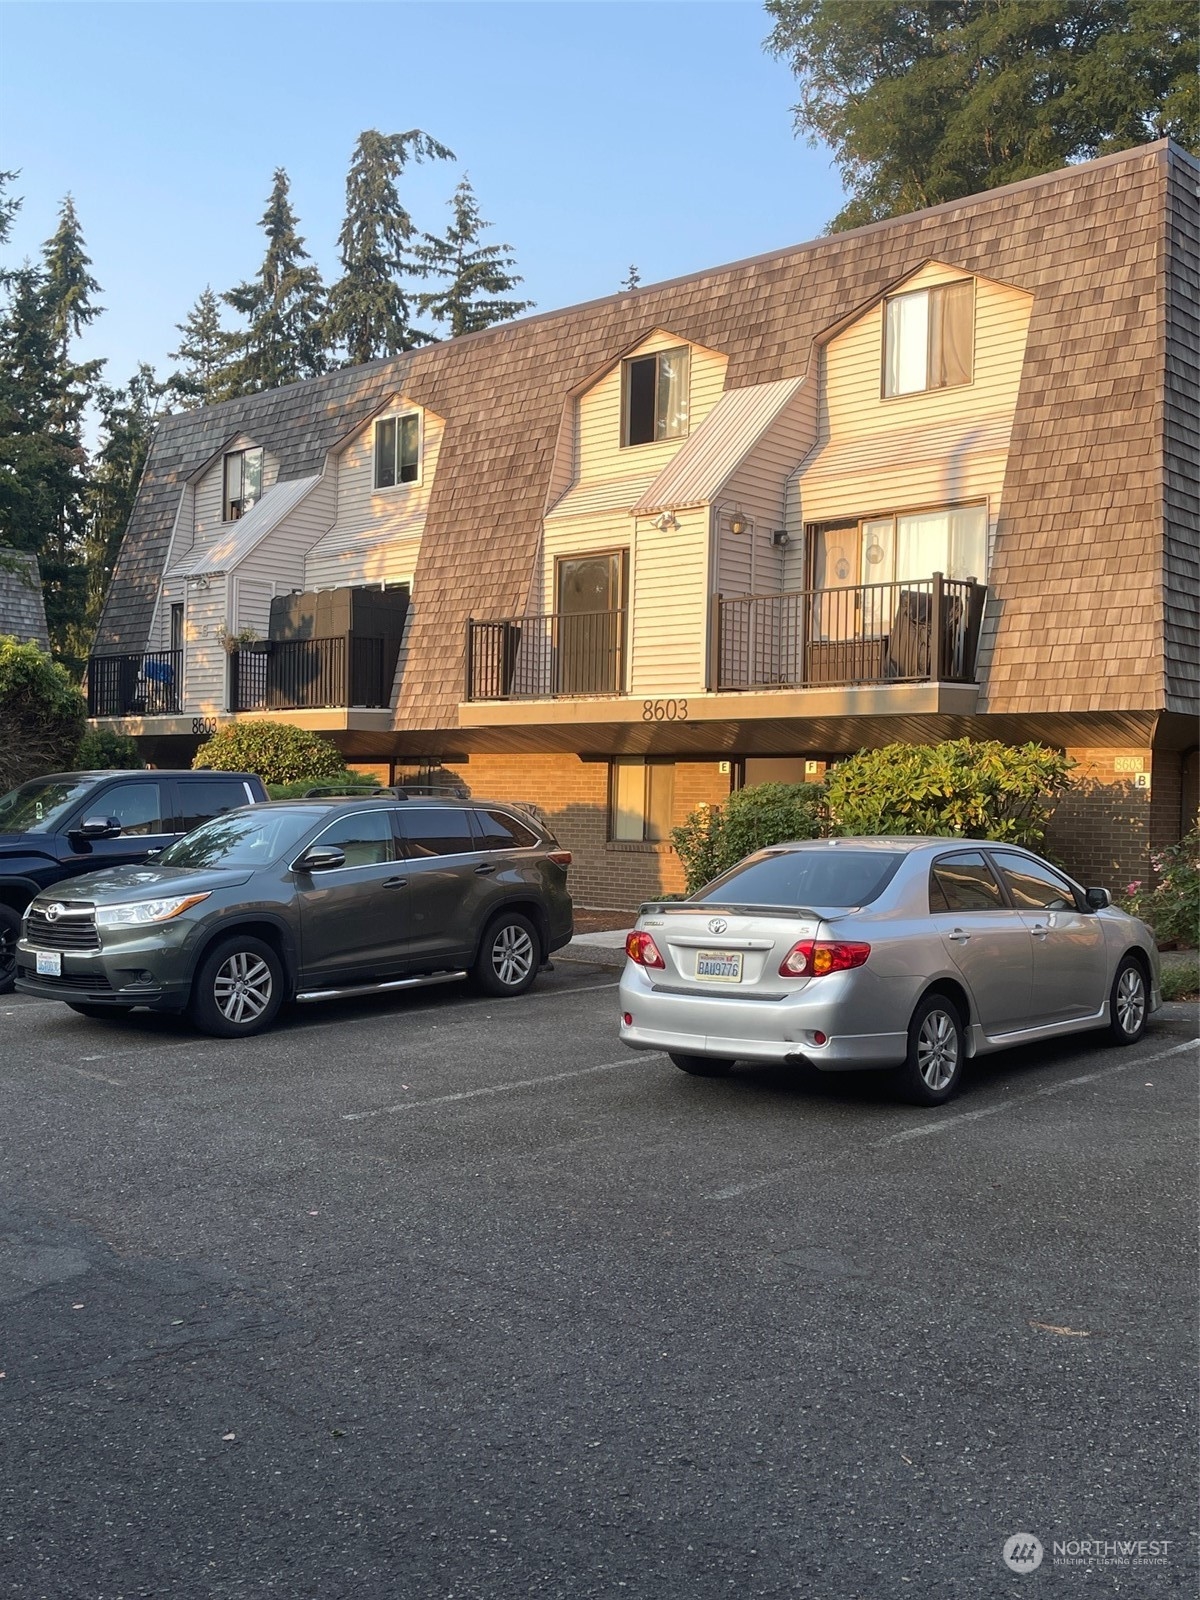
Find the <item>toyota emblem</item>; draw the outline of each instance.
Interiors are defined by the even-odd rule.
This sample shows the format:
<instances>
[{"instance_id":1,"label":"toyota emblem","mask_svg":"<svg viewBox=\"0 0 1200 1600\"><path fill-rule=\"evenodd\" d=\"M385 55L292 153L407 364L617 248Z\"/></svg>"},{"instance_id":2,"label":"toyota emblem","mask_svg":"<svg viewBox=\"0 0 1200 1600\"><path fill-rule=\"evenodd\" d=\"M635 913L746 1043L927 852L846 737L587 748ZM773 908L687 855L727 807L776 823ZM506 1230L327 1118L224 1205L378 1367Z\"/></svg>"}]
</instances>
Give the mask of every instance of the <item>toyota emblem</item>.
<instances>
[{"instance_id":1,"label":"toyota emblem","mask_svg":"<svg viewBox=\"0 0 1200 1600\"><path fill-rule=\"evenodd\" d=\"M725 932L728 926L727 920L721 917L714 917L708 923L708 928L711 933L719 935Z\"/></svg>"},{"instance_id":2,"label":"toyota emblem","mask_svg":"<svg viewBox=\"0 0 1200 1600\"><path fill-rule=\"evenodd\" d=\"M65 907L60 903L56 902L50 904L46 909L44 914L47 921L54 922L64 913Z\"/></svg>"}]
</instances>

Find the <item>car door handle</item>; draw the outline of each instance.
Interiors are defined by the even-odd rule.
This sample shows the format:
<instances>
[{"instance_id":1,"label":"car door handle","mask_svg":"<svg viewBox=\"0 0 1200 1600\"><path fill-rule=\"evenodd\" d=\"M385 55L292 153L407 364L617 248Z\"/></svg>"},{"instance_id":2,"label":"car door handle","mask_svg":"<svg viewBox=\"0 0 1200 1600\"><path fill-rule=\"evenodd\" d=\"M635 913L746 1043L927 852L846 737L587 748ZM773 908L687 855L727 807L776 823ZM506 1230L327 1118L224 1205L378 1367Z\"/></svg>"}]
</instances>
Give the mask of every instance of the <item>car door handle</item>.
<instances>
[{"instance_id":1,"label":"car door handle","mask_svg":"<svg viewBox=\"0 0 1200 1600\"><path fill-rule=\"evenodd\" d=\"M383 882L383 887L399 887L408 885L408 879L405 877L391 877Z\"/></svg>"},{"instance_id":2,"label":"car door handle","mask_svg":"<svg viewBox=\"0 0 1200 1600\"><path fill-rule=\"evenodd\" d=\"M485 875L494 873L496 869L493 863L483 863L476 866L474 870L477 875Z\"/></svg>"},{"instance_id":3,"label":"car door handle","mask_svg":"<svg viewBox=\"0 0 1200 1600\"><path fill-rule=\"evenodd\" d=\"M970 934L961 929L955 929L947 936L951 942L964 943L968 942L971 936Z\"/></svg>"},{"instance_id":4,"label":"car door handle","mask_svg":"<svg viewBox=\"0 0 1200 1600\"><path fill-rule=\"evenodd\" d=\"M1034 924L1031 929L1032 936L1039 939L1045 939L1050 931L1048 927L1042 924Z\"/></svg>"}]
</instances>

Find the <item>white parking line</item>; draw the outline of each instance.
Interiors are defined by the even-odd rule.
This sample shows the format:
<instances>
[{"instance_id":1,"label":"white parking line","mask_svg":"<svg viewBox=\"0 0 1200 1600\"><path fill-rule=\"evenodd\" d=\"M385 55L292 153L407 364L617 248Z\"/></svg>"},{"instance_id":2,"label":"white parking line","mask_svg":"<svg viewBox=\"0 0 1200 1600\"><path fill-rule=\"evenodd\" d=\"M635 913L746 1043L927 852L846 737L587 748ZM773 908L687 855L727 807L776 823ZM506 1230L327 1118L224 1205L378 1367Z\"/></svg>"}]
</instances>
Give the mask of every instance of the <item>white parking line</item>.
<instances>
[{"instance_id":1,"label":"white parking line","mask_svg":"<svg viewBox=\"0 0 1200 1600\"><path fill-rule=\"evenodd\" d=\"M632 1053L619 1060L567 1071L542 1077L487 1086L424 1100L403 1102L371 1110L342 1114L341 1120L356 1122L402 1113L412 1110L453 1103L544 1085L631 1065L635 1059ZM654 1056L660 1052L648 1052Z\"/></svg>"},{"instance_id":2,"label":"white parking line","mask_svg":"<svg viewBox=\"0 0 1200 1600\"><path fill-rule=\"evenodd\" d=\"M984 1107L949 1114L916 1127L904 1129L867 1143L865 1149L878 1149L924 1137L951 1132L960 1124L986 1118L1033 1100L1058 1094L1077 1086L1153 1064L1188 1051L1195 1052L1200 1041L1193 1039L1147 1056L1136 1056L1119 1064L1057 1083L1034 1089L1030 1093L996 1102ZM795 1166L768 1173L742 1183L728 1185L703 1196L707 1200L734 1199L795 1176ZM807 1162L805 1170L811 1172L814 1166Z\"/></svg>"}]
</instances>

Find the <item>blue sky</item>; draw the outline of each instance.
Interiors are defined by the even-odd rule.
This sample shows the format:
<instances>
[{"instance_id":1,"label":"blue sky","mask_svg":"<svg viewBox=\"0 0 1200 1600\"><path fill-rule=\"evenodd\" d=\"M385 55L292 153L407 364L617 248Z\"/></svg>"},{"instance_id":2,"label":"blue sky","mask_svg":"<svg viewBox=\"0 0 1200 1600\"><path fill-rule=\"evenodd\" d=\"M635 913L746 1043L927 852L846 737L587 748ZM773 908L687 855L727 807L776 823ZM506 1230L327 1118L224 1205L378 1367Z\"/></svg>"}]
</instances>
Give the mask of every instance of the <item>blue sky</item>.
<instances>
[{"instance_id":1,"label":"blue sky","mask_svg":"<svg viewBox=\"0 0 1200 1600\"><path fill-rule=\"evenodd\" d=\"M770 19L753 0L585 0L247 4L7 3L0 8L0 168L21 169L14 193L25 196L6 260L33 255L53 230L61 196L73 192L105 308L80 353L108 357L107 381L123 382L140 358L167 372L176 329L206 282L219 291L256 271L264 245L258 224L277 164L287 168L303 235L327 279L335 276L346 167L359 131L422 128L455 150L458 161L408 169L406 204L420 227L439 229L457 178L467 170L495 238L511 243L525 281L522 292L543 311L616 291L632 261L645 284L801 241L821 232L842 201L829 156L793 136L794 79L761 49Z\"/></svg>"}]
</instances>

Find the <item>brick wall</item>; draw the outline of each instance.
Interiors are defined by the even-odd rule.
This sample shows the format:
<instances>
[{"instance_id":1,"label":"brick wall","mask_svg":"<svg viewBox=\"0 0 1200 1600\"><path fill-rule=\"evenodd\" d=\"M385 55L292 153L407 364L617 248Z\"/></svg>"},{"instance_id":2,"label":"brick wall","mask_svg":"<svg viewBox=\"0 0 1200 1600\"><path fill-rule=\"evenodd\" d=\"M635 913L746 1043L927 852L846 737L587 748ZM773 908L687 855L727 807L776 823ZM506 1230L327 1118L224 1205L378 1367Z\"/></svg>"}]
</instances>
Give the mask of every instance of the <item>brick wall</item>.
<instances>
[{"instance_id":1,"label":"brick wall","mask_svg":"<svg viewBox=\"0 0 1200 1600\"><path fill-rule=\"evenodd\" d=\"M1141 762L1141 769L1157 783L1156 761L1164 759L1145 747L1096 748L1069 748L1066 753L1077 762L1072 789L1060 800L1047 833L1047 849L1082 883L1122 891L1128 882L1148 876L1152 815L1163 816L1166 803L1153 806L1154 789L1139 788L1135 771L1118 770L1118 764ZM1175 834L1178 838L1178 776L1175 780Z\"/></svg>"},{"instance_id":2,"label":"brick wall","mask_svg":"<svg viewBox=\"0 0 1200 1600\"><path fill-rule=\"evenodd\" d=\"M578 907L632 909L643 900L662 893L681 892L684 886L682 867L670 844L616 842L608 840L609 770L607 761L581 761L577 756L560 754L526 755L475 755L449 769L475 796L534 805L573 857L568 883ZM719 772L717 762L676 762L672 824L679 825L700 802L719 803L729 794L730 776Z\"/></svg>"}]
</instances>

